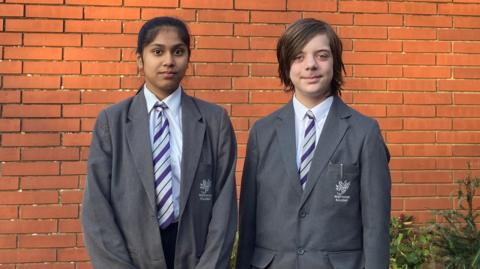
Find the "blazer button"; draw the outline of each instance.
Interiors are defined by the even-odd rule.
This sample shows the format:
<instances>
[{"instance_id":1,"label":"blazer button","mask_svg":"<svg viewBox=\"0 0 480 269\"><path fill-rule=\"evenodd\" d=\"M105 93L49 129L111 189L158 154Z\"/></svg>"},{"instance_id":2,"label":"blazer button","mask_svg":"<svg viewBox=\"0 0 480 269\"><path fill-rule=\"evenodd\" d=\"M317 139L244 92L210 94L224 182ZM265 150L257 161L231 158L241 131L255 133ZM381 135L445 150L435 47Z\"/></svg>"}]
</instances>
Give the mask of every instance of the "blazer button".
<instances>
[{"instance_id":1,"label":"blazer button","mask_svg":"<svg viewBox=\"0 0 480 269\"><path fill-rule=\"evenodd\" d=\"M301 210L300 215L301 218L305 218L307 215L308 214L304 211L302 211Z\"/></svg>"},{"instance_id":2,"label":"blazer button","mask_svg":"<svg viewBox=\"0 0 480 269\"><path fill-rule=\"evenodd\" d=\"M303 255L305 252L306 251L302 248L298 248L297 251L297 255Z\"/></svg>"}]
</instances>

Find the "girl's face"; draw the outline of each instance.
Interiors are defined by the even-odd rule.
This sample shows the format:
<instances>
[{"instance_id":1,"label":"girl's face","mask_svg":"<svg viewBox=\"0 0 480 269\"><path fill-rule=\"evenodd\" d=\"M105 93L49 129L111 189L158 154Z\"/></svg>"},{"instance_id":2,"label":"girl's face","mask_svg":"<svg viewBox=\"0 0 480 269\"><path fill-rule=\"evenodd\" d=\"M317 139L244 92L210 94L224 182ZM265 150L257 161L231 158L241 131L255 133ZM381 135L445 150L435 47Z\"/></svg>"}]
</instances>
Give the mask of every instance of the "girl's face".
<instances>
[{"instance_id":1,"label":"girl's face","mask_svg":"<svg viewBox=\"0 0 480 269\"><path fill-rule=\"evenodd\" d=\"M169 95L178 88L180 82L184 77L188 64L188 49L186 45L180 38L176 28L167 26L161 28L153 41L144 48L142 55L137 54L137 62L139 69L143 71L147 88L154 92L159 99L163 99Z\"/></svg>"}]
</instances>

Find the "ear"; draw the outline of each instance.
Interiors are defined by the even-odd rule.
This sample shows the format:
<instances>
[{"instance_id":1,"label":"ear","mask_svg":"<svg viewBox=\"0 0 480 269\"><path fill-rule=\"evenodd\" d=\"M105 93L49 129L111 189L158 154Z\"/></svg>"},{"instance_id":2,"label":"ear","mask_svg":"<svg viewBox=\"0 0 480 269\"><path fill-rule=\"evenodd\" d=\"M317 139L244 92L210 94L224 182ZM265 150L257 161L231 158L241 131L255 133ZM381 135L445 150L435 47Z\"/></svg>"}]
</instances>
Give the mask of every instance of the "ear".
<instances>
[{"instance_id":1,"label":"ear","mask_svg":"<svg viewBox=\"0 0 480 269\"><path fill-rule=\"evenodd\" d=\"M137 65L140 70L143 70L143 61L142 54L141 56L138 52L136 55L136 59Z\"/></svg>"}]
</instances>

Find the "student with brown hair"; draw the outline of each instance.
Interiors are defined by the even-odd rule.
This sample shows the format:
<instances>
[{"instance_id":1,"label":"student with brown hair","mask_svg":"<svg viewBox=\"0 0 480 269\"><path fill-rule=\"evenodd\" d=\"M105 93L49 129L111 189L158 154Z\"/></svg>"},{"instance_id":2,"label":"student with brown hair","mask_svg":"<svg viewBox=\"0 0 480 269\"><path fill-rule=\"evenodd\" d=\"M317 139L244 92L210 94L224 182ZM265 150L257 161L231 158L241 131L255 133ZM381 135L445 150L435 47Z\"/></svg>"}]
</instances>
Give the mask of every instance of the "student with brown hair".
<instances>
[{"instance_id":1,"label":"student with brown hair","mask_svg":"<svg viewBox=\"0 0 480 269\"><path fill-rule=\"evenodd\" d=\"M342 43L330 25L316 19L302 19L289 26L277 43L277 56L279 64L279 76L286 89L294 93L292 100L283 107L255 123L250 132L242 181L240 204L240 227L237 268L310 269L389 269L390 176L388 167L389 155L376 121L359 113L344 103L339 97L343 80Z\"/></svg>"}]
</instances>

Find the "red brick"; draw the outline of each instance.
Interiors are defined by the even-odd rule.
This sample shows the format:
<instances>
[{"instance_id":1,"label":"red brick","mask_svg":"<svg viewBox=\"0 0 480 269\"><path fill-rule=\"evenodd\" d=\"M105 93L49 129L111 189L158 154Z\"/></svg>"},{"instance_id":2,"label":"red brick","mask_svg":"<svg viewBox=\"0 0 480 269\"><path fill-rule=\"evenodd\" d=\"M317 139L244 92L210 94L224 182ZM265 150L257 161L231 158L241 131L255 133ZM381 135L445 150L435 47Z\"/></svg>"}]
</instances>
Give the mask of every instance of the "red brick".
<instances>
[{"instance_id":1,"label":"red brick","mask_svg":"<svg viewBox=\"0 0 480 269\"><path fill-rule=\"evenodd\" d=\"M86 104L90 103L95 104L109 104L118 102L134 95L135 95L135 91L84 91L86 92L82 92L82 103Z\"/></svg>"},{"instance_id":2,"label":"red brick","mask_svg":"<svg viewBox=\"0 0 480 269\"><path fill-rule=\"evenodd\" d=\"M257 1L255 0L234 0L234 8L236 9L257 10L285 10L286 8L286 1L272 0Z\"/></svg>"},{"instance_id":3,"label":"red brick","mask_svg":"<svg viewBox=\"0 0 480 269\"><path fill-rule=\"evenodd\" d=\"M366 66L358 65L354 67L354 72L356 77L375 77L380 78L385 77L401 77L402 75L402 67L398 66L380 66L382 67Z\"/></svg>"},{"instance_id":4,"label":"red brick","mask_svg":"<svg viewBox=\"0 0 480 269\"><path fill-rule=\"evenodd\" d=\"M0 206L0 219L16 219L18 216L18 206L14 205L16 206ZM0 229L1 231L1 227Z\"/></svg>"},{"instance_id":5,"label":"red brick","mask_svg":"<svg viewBox=\"0 0 480 269\"><path fill-rule=\"evenodd\" d=\"M437 28L448 27L452 27L452 18L447 16L406 16L405 19L405 26L412 27L410 26L417 27L433 27Z\"/></svg>"},{"instance_id":6,"label":"red brick","mask_svg":"<svg viewBox=\"0 0 480 269\"><path fill-rule=\"evenodd\" d=\"M0 190L17 190L19 185L18 184L19 180L18 177L0 177L0 182L3 184L0 184Z\"/></svg>"},{"instance_id":7,"label":"red brick","mask_svg":"<svg viewBox=\"0 0 480 269\"><path fill-rule=\"evenodd\" d=\"M63 78L63 84L64 88L69 89L118 89L120 86L120 79L116 76L109 77L109 76L94 77L78 76L68 76Z\"/></svg>"},{"instance_id":8,"label":"red brick","mask_svg":"<svg viewBox=\"0 0 480 269\"><path fill-rule=\"evenodd\" d=\"M389 5L389 12L391 13L412 14L436 14L437 10L437 5L434 3L415 3L395 2L390 2Z\"/></svg>"},{"instance_id":9,"label":"red brick","mask_svg":"<svg viewBox=\"0 0 480 269\"><path fill-rule=\"evenodd\" d=\"M431 171L404 171L403 174L403 178L405 183L451 183L452 181L452 173L449 171L438 171L435 170Z\"/></svg>"},{"instance_id":10,"label":"red brick","mask_svg":"<svg viewBox=\"0 0 480 269\"><path fill-rule=\"evenodd\" d=\"M89 259L87 251L85 248L62 248L57 251L57 260L60 261L69 261L67 262L76 261L88 261Z\"/></svg>"},{"instance_id":11,"label":"red brick","mask_svg":"<svg viewBox=\"0 0 480 269\"><path fill-rule=\"evenodd\" d=\"M5 74L18 74L22 73L22 62L20 61L0 61L0 73Z\"/></svg>"},{"instance_id":12,"label":"red brick","mask_svg":"<svg viewBox=\"0 0 480 269\"><path fill-rule=\"evenodd\" d=\"M457 54L453 55L444 55L441 54L437 55L437 65L445 65L450 66L454 65L467 66L476 66L480 65L479 63L480 59L480 55L461 55Z\"/></svg>"},{"instance_id":13,"label":"red brick","mask_svg":"<svg viewBox=\"0 0 480 269\"><path fill-rule=\"evenodd\" d=\"M388 64L415 65L435 65L436 61L436 57L432 54L414 53L402 54L404 53L394 53L392 54L388 54L387 62Z\"/></svg>"},{"instance_id":14,"label":"red brick","mask_svg":"<svg viewBox=\"0 0 480 269\"><path fill-rule=\"evenodd\" d=\"M63 220L59 220L59 225L58 232L65 233L78 232L82 232L81 223L80 225L80 220L76 219L75 220L69 219L65 219Z\"/></svg>"},{"instance_id":15,"label":"red brick","mask_svg":"<svg viewBox=\"0 0 480 269\"><path fill-rule=\"evenodd\" d=\"M89 146L91 141L91 134L79 133L73 133L69 134L63 134L62 145L65 146Z\"/></svg>"},{"instance_id":16,"label":"red brick","mask_svg":"<svg viewBox=\"0 0 480 269\"><path fill-rule=\"evenodd\" d=\"M274 25L254 24L235 24L234 27L234 35L243 36L257 36L266 37L270 36L277 37L281 35L285 29L286 28L282 25Z\"/></svg>"},{"instance_id":17,"label":"red brick","mask_svg":"<svg viewBox=\"0 0 480 269\"><path fill-rule=\"evenodd\" d=\"M58 89L60 86L60 77L56 76L3 76L3 89L9 88L19 89Z\"/></svg>"},{"instance_id":18,"label":"red brick","mask_svg":"<svg viewBox=\"0 0 480 269\"><path fill-rule=\"evenodd\" d=\"M35 206L28 205L20 207L20 218L25 219L58 219L79 218L79 210L78 205L51 205ZM29 247L41 247L32 245ZM20 241L20 247L22 247L21 240Z\"/></svg>"},{"instance_id":19,"label":"red brick","mask_svg":"<svg viewBox=\"0 0 480 269\"><path fill-rule=\"evenodd\" d=\"M112 7L84 7L84 15L86 19L140 19L140 8Z\"/></svg>"},{"instance_id":20,"label":"red brick","mask_svg":"<svg viewBox=\"0 0 480 269\"><path fill-rule=\"evenodd\" d=\"M292 97L292 94L288 92L282 91L252 91L250 94L250 101L251 103L262 104L284 104L288 102Z\"/></svg>"},{"instance_id":21,"label":"red brick","mask_svg":"<svg viewBox=\"0 0 480 269\"><path fill-rule=\"evenodd\" d=\"M27 176L22 178L20 185L22 189L26 190L31 189L71 189L78 188L78 176Z\"/></svg>"},{"instance_id":22,"label":"red brick","mask_svg":"<svg viewBox=\"0 0 480 269\"><path fill-rule=\"evenodd\" d=\"M188 77L183 80L181 84L185 86L185 88L193 90L194 89L205 89L209 90L218 89L230 89L231 87L231 79L228 77Z\"/></svg>"},{"instance_id":23,"label":"red brick","mask_svg":"<svg viewBox=\"0 0 480 269\"><path fill-rule=\"evenodd\" d=\"M438 14L451 15L472 15L477 16L480 12L480 6L476 4L438 4Z\"/></svg>"},{"instance_id":24,"label":"red brick","mask_svg":"<svg viewBox=\"0 0 480 269\"><path fill-rule=\"evenodd\" d=\"M436 31L435 29L421 28L390 28L389 30L388 28L388 33L389 39L393 39L393 40L397 39L402 40L406 39L419 40L431 40L436 39Z\"/></svg>"},{"instance_id":25,"label":"red brick","mask_svg":"<svg viewBox=\"0 0 480 269\"><path fill-rule=\"evenodd\" d=\"M452 128L452 123L451 119L439 118L418 119L408 118L404 120L404 128L407 130L451 130Z\"/></svg>"},{"instance_id":26,"label":"red brick","mask_svg":"<svg viewBox=\"0 0 480 269\"><path fill-rule=\"evenodd\" d=\"M20 134L2 134L2 146L54 146L60 144L60 138L59 134Z\"/></svg>"},{"instance_id":27,"label":"red brick","mask_svg":"<svg viewBox=\"0 0 480 269\"><path fill-rule=\"evenodd\" d=\"M436 84L434 80L425 80L417 79L413 80L407 79L402 79L398 80L388 80L387 83L387 88L388 90L399 91L435 91L436 89Z\"/></svg>"},{"instance_id":28,"label":"red brick","mask_svg":"<svg viewBox=\"0 0 480 269\"><path fill-rule=\"evenodd\" d=\"M403 123L402 119L394 118L378 118L377 120L380 126L381 130L387 131L388 130L399 130L403 129Z\"/></svg>"},{"instance_id":29,"label":"red brick","mask_svg":"<svg viewBox=\"0 0 480 269\"><path fill-rule=\"evenodd\" d=\"M278 65L276 64L251 64L251 76L254 77L258 76L259 77L274 77L278 76Z\"/></svg>"},{"instance_id":30,"label":"red brick","mask_svg":"<svg viewBox=\"0 0 480 269\"><path fill-rule=\"evenodd\" d=\"M125 0L124 3L125 6L147 7L178 7L178 4L179 0L164 0L160 1L152 0Z\"/></svg>"},{"instance_id":31,"label":"red brick","mask_svg":"<svg viewBox=\"0 0 480 269\"><path fill-rule=\"evenodd\" d=\"M188 22L189 21L195 21L195 10L179 9L170 9L148 8L142 8L142 11L141 18L145 20L152 19L150 18L156 17L160 14L163 16L173 16L181 19Z\"/></svg>"},{"instance_id":32,"label":"red brick","mask_svg":"<svg viewBox=\"0 0 480 269\"><path fill-rule=\"evenodd\" d=\"M72 234L52 234L48 235L23 235L19 236L19 248L56 248L71 247L75 246L76 242L76 236Z\"/></svg>"},{"instance_id":33,"label":"red brick","mask_svg":"<svg viewBox=\"0 0 480 269\"><path fill-rule=\"evenodd\" d=\"M446 198L413 198L411 199L407 199L404 201L406 210L425 210L444 209L448 209L452 207L452 203L450 199Z\"/></svg>"},{"instance_id":34,"label":"red brick","mask_svg":"<svg viewBox=\"0 0 480 269\"><path fill-rule=\"evenodd\" d=\"M304 16L304 18L314 18L322 20L332 25L353 25L353 14L341 13L323 12L303 12Z\"/></svg>"},{"instance_id":35,"label":"red brick","mask_svg":"<svg viewBox=\"0 0 480 269\"><path fill-rule=\"evenodd\" d=\"M3 235L1 236L0 237L0 249L16 248L16 242L17 240L15 235Z\"/></svg>"},{"instance_id":36,"label":"red brick","mask_svg":"<svg viewBox=\"0 0 480 269\"><path fill-rule=\"evenodd\" d=\"M276 52L272 50L236 50L238 51L234 51L233 58L233 62L237 62L244 63L242 62L251 63L275 63L276 61Z\"/></svg>"},{"instance_id":37,"label":"red brick","mask_svg":"<svg viewBox=\"0 0 480 269\"><path fill-rule=\"evenodd\" d=\"M360 105L354 104L356 105L352 105L352 107L362 113L371 117L385 117L386 115L386 106L384 105Z\"/></svg>"},{"instance_id":38,"label":"red brick","mask_svg":"<svg viewBox=\"0 0 480 269\"><path fill-rule=\"evenodd\" d=\"M226 10L220 10L222 11L214 10L199 10L197 11L198 17L198 21L219 22L249 22L249 13L248 11Z\"/></svg>"},{"instance_id":39,"label":"red brick","mask_svg":"<svg viewBox=\"0 0 480 269\"><path fill-rule=\"evenodd\" d=\"M388 143L411 144L435 143L435 133L429 132L407 132L403 131L401 132L387 132L386 137L387 144Z\"/></svg>"},{"instance_id":40,"label":"red brick","mask_svg":"<svg viewBox=\"0 0 480 269\"><path fill-rule=\"evenodd\" d=\"M480 77L480 68L472 68L470 67L466 68L456 67L458 68L454 68L454 78L467 79L471 78L472 79L479 79Z\"/></svg>"},{"instance_id":41,"label":"red brick","mask_svg":"<svg viewBox=\"0 0 480 269\"><path fill-rule=\"evenodd\" d=\"M480 130L480 121L477 119L459 118L457 119L453 119L453 129L456 130Z\"/></svg>"},{"instance_id":42,"label":"red brick","mask_svg":"<svg viewBox=\"0 0 480 269\"><path fill-rule=\"evenodd\" d=\"M39 61L31 62L23 61L23 72L33 74L80 74L80 62L59 62Z\"/></svg>"},{"instance_id":43,"label":"red brick","mask_svg":"<svg viewBox=\"0 0 480 269\"><path fill-rule=\"evenodd\" d=\"M55 103L59 103L63 104L66 103L80 103L80 93L76 91L24 91L22 95L22 100L24 104L39 104L46 103L50 104Z\"/></svg>"},{"instance_id":44,"label":"red brick","mask_svg":"<svg viewBox=\"0 0 480 269\"><path fill-rule=\"evenodd\" d=\"M244 118L231 118L232 124L234 129L238 131L241 130L248 130L248 120Z\"/></svg>"},{"instance_id":45,"label":"red brick","mask_svg":"<svg viewBox=\"0 0 480 269\"><path fill-rule=\"evenodd\" d=\"M77 5L83 5L102 6L118 6L122 5L122 0L104 0L100 1L92 0L66 0L66 4Z\"/></svg>"},{"instance_id":46,"label":"red brick","mask_svg":"<svg viewBox=\"0 0 480 269\"><path fill-rule=\"evenodd\" d=\"M401 15L383 14L356 14L355 17L354 22L355 20L355 25L366 25L391 26L402 26L403 24L403 18Z\"/></svg>"},{"instance_id":47,"label":"red brick","mask_svg":"<svg viewBox=\"0 0 480 269\"><path fill-rule=\"evenodd\" d=\"M387 37L387 28L383 27L379 27L367 26L361 27L361 28L353 26L340 26L337 32L338 34L341 38L367 39L386 39Z\"/></svg>"},{"instance_id":48,"label":"red brick","mask_svg":"<svg viewBox=\"0 0 480 269\"><path fill-rule=\"evenodd\" d=\"M0 263L20 263L33 262L37 262L56 261L56 250L54 249L11 249L7 250L0 250Z\"/></svg>"},{"instance_id":49,"label":"red brick","mask_svg":"<svg viewBox=\"0 0 480 269\"><path fill-rule=\"evenodd\" d=\"M214 35L214 36L218 35L222 36L223 35L232 35L233 31L233 25L230 23L192 23L190 24L189 25L190 31L192 35Z\"/></svg>"},{"instance_id":50,"label":"red brick","mask_svg":"<svg viewBox=\"0 0 480 269\"><path fill-rule=\"evenodd\" d=\"M244 64L195 64L195 74L199 76L248 76L248 65Z\"/></svg>"},{"instance_id":51,"label":"red brick","mask_svg":"<svg viewBox=\"0 0 480 269\"><path fill-rule=\"evenodd\" d=\"M434 93L436 94L428 93L404 93L404 103L407 104L423 104L427 105L438 104L452 104L452 95L449 93Z\"/></svg>"},{"instance_id":52,"label":"red brick","mask_svg":"<svg viewBox=\"0 0 480 269\"><path fill-rule=\"evenodd\" d=\"M184 8L190 8L209 9L232 9L233 7L233 0L183 0L181 2L181 7Z\"/></svg>"},{"instance_id":53,"label":"red brick","mask_svg":"<svg viewBox=\"0 0 480 269\"><path fill-rule=\"evenodd\" d=\"M65 32L69 32L92 33L121 33L121 21L87 21L69 20L65 21Z\"/></svg>"},{"instance_id":54,"label":"red brick","mask_svg":"<svg viewBox=\"0 0 480 269\"><path fill-rule=\"evenodd\" d=\"M0 132L18 132L20 129L20 120L18 119L0 119Z\"/></svg>"},{"instance_id":55,"label":"red brick","mask_svg":"<svg viewBox=\"0 0 480 269\"><path fill-rule=\"evenodd\" d=\"M21 98L20 97L20 91L8 90L2 89L2 91L0 91L0 102L5 104L8 103L19 103ZM0 127L1 129L1 125ZM5 76L4 77L5 79Z\"/></svg>"},{"instance_id":56,"label":"red brick","mask_svg":"<svg viewBox=\"0 0 480 269\"><path fill-rule=\"evenodd\" d=\"M131 77L122 77L121 80L121 88L124 89L137 90L144 84L144 80L143 77L139 77L135 76L136 77L129 76Z\"/></svg>"},{"instance_id":57,"label":"red brick","mask_svg":"<svg viewBox=\"0 0 480 269\"><path fill-rule=\"evenodd\" d=\"M255 49L253 50L260 49L276 49L276 44L277 38L263 37L250 37L250 49Z\"/></svg>"},{"instance_id":58,"label":"red brick","mask_svg":"<svg viewBox=\"0 0 480 269\"><path fill-rule=\"evenodd\" d=\"M361 92L359 93L355 93L353 96L354 103L359 104L357 103L372 104L401 104L403 99L401 93L373 93Z\"/></svg>"},{"instance_id":59,"label":"red brick","mask_svg":"<svg viewBox=\"0 0 480 269\"><path fill-rule=\"evenodd\" d=\"M386 80L384 79L378 79L370 78L366 79L358 78L347 78L344 83L343 88L347 90L375 90L384 91L386 88Z\"/></svg>"},{"instance_id":60,"label":"red brick","mask_svg":"<svg viewBox=\"0 0 480 269\"><path fill-rule=\"evenodd\" d=\"M211 91L195 91L195 96L201 99L216 103L244 103L248 102L248 93L244 91L230 91L232 90L224 91L213 91L209 90Z\"/></svg>"},{"instance_id":61,"label":"red brick","mask_svg":"<svg viewBox=\"0 0 480 269\"><path fill-rule=\"evenodd\" d=\"M455 196L457 192L457 185L451 184L438 184L437 187L436 194L440 196L449 197Z\"/></svg>"},{"instance_id":62,"label":"red brick","mask_svg":"<svg viewBox=\"0 0 480 269\"><path fill-rule=\"evenodd\" d=\"M405 52L433 52L431 53L438 52L451 52L451 44L450 42L438 41L403 41L403 48Z\"/></svg>"},{"instance_id":63,"label":"red brick","mask_svg":"<svg viewBox=\"0 0 480 269\"><path fill-rule=\"evenodd\" d=\"M233 105L232 108L232 115L235 116L258 116L262 117L267 115L278 109L281 106L277 104L273 105L267 105L261 104L263 105L249 104L241 104L237 105Z\"/></svg>"},{"instance_id":64,"label":"red brick","mask_svg":"<svg viewBox=\"0 0 480 269\"><path fill-rule=\"evenodd\" d=\"M63 190L60 192L61 196L61 202L64 204L72 203L74 204L78 204L82 202L83 196L83 191L79 190Z\"/></svg>"},{"instance_id":65,"label":"red brick","mask_svg":"<svg viewBox=\"0 0 480 269\"><path fill-rule=\"evenodd\" d=\"M375 52L354 52L356 53L348 52L344 52L343 55L343 60L344 64L373 64L371 65L378 64L382 64L382 65L386 64L386 58L387 60L386 54L382 53Z\"/></svg>"},{"instance_id":66,"label":"red brick","mask_svg":"<svg viewBox=\"0 0 480 269\"><path fill-rule=\"evenodd\" d=\"M59 175L59 164L52 162L7 162L2 165L2 175L8 176L13 175L23 176L26 175ZM5 197L0 197L0 202L3 198Z\"/></svg>"},{"instance_id":67,"label":"red brick","mask_svg":"<svg viewBox=\"0 0 480 269\"><path fill-rule=\"evenodd\" d=\"M309 11L337 11L337 1L327 0L322 1L310 0L304 0L302 1L287 1L287 10Z\"/></svg>"},{"instance_id":68,"label":"red brick","mask_svg":"<svg viewBox=\"0 0 480 269\"><path fill-rule=\"evenodd\" d=\"M41 147L43 148L24 148L22 151L22 160L59 160L57 161L64 160L79 160L79 152L78 148L47 148Z\"/></svg>"},{"instance_id":69,"label":"red brick","mask_svg":"<svg viewBox=\"0 0 480 269\"><path fill-rule=\"evenodd\" d=\"M0 161L19 161L20 159L20 152L19 148L7 148L3 147L5 148L0 148Z\"/></svg>"},{"instance_id":70,"label":"red brick","mask_svg":"<svg viewBox=\"0 0 480 269\"><path fill-rule=\"evenodd\" d=\"M436 186L434 185L429 185L421 184L423 185L415 184L407 184L409 185L400 184L398 185L393 185L392 188L392 196L399 197L424 197L435 196Z\"/></svg>"},{"instance_id":71,"label":"red brick","mask_svg":"<svg viewBox=\"0 0 480 269\"><path fill-rule=\"evenodd\" d=\"M404 77L413 78L450 78L451 76L451 67L431 66L426 67L422 66L406 66L404 67L403 68L403 73Z\"/></svg>"},{"instance_id":72,"label":"red brick","mask_svg":"<svg viewBox=\"0 0 480 269\"><path fill-rule=\"evenodd\" d=\"M114 62L116 63L96 62L82 62L82 74L89 75L118 75L137 74L137 67L135 63L120 63Z\"/></svg>"},{"instance_id":73,"label":"red brick","mask_svg":"<svg viewBox=\"0 0 480 269\"><path fill-rule=\"evenodd\" d=\"M438 86L437 86L439 91L478 91L478 81L474 80L460 80L456 79L458 80L438 80Z\"/></svg>"},{"instance_id":74,"label":"red brick","mask_svg":"<svg viewBox=\"0 0 480 269\"><path fill-rule=\"evenodd\" d=\"M465 41L469 40L478 41L480 40L479 30L477 29L457 29L453 30L449 29L439 29L438 32L438 40L453 41Z\"/></svg>"},{"instance_id":75,"label":"red brick","mask_svg":"<svg viewBox=\"0 0 480 269\"><path fill-rule=\"evenodd\" d=\"M437 135L437 142L442 143L463 144L477 144L480 140L480 133L474 132L461 132L455 131L457 132L438 132Z\"/></svg>"},{"instance_id":76,"label":"red brick","mask_svg":"<svg viewBox=\"0 0 480 269\"><path fill-rule=\"evenodd\" d=\"M446 156L452 156L452 146L450 145L429 145L423 144L421 145L404 145L403 147L405 156L420 157L426 157L431 156L429 157Z\"/></svg>"},{"instance_id":77,"label":"red brick","mask_svg":"<svg viewBox=\"0 0 480 269\"><path fill-rule=\"evenodd\" d=\"M4 53L4 59L37 59L60 60L62 57L62 50L59 48L49 48L27 47L6 47Z\"/></svg>"},{"instance_id":78,"label":"red brick","mask_svg":"<svg viewBox=\"0 0 480 269\"><path fill-rule=\"evenodd\" d=\"M63 108L62 113L63 117L67 118L70 117L96 117L99 113L102 110L106 107L105 105L83 104L81 105L64 105Z\"/></svg>"},{"instance_id":79,"label":"red brick","mask_svg":"<svg viewBox=\"0 0 480 269\"><path fill-rule=\"evenodd\" d=\"M453 26L456 28L480 28L480 18L478 17L453 17Z\"/></svg>"},{"instance_id":80,"label":"red brick","mask_svg":"<svg viewBox=\"0 0 480 269\"><path fill-rule=\"evenodd\" d=\"M476 117L476 118L480 117L480 109L476 106L442 106L437 108L437 116L442 117Z\"/></svg>"},{"instance_id":81,"label":"red brick","mask_svg":"<svg viewBox=\"0 0 480 269\"><path fill-rule=\"evenodd\" d=\"M64 60L83 60L104 61L116 61L120 60L120 49L112 49L90 48L64 48Z\"/></svg>"},{"instance_id":82,"label":"red brick","mask_svg":"<svg viewBox=\"0 0 480 269\"><path fill-rule=\"evenodd\" d=\"M197 48L207 48L207 49L211 48L230 49L248 49L249 47L249 42L248 38L242 37L197 37Z\"/></svg>"},{"instance_id":83,"label":"red brick","mask_svg":"<svg viewBox=\"0 0 480 269\"><path fill-rule=\"evenodd\" d=\"M20 33L0 33L0 45L21 45L22 43L22 34Z\"/></svg>"},{"instance_id":84,"label":"red brick","mask_svg":"<svg viewBox=\"0 0 480 269\"><path fill-rule=\"evenodd\" d=\"M480 95L478 94L469 94L455 93L454 96L454 103L457 104L475 105L480 104Z\"/></svg>"},{"instance_id":85,"label":"red brick","mask_svg":"<svg viewBox=\"0 0 480 269\"><path fill-rule=\"evenodd\" d=\"M0 16L5 17L12 17L23 16L23 5L9 4L0 4Z\"/></svg>"},{"instance_id":86,"label":"red brick","mask_svg":"<svg viewBox=\"0 0 480 269\"><path fill-rule=\"evenodd\" d=\"M388 13L388 5L386 2L358 1L342 1L340 2L339 3L339 11L344 12L365 13Z\"/></svg>"},{"instance_id":87,"label":"red brick","mask_svg":"<svg viewBox=\"0 0 480 269\"><path fill-rule=\"evenodd\" d=\"M56 20L34 19L6 19L5 23L5 27L6 31L13 32L63 32L63 20Z\"/></svg>"},{"instance_id":88,"label":"red brick","mask_svg":"<svg viewBox=\"0 0 480 269\"><path fill-rule=\"evenodd\" d=\"M83 47L106 47L127 48L136 47L137 36L132 34L83 34Z\"/></svg>"},{"instance_id":89,"label":"red brick","mask_svg":"<svg viewBox=\"0 0 480 269\"><path fill-rule=\"evenodd\" d=\"M7 105L3 106L3 111L2 116L5 117L60 117L60 105L17 105L11 104L13 105Z\"/></svg>"},{"instance_id":90,"label":"red brick","mask_svg":"<svg viewBox=\"0 0 480 269\"><path fill-rule=\"evenodd\" d=\"M55 6L53 9L52 6L36 5L26 5L26 17L54 18L74 18L81 19L83 16L83 11L82 7L62 6Z\"/></svg>"},{"instance_id":91,"label":"red brick","mask_svg":"<svg viewBox=\"0 0 480 269\"><path fill-rule=\"evenodd\" d=\"M191 62L230 62L232 59L232 52L229 50L217 50L197 49L192 51Z\"/></svg>"},{"instance_id":92,"label":"red brick","mask_svg":"<svg viewBox=\"0 0 480 269\"><path fill-rule=\"evenodd\" d=\"M299 12L279 12L259 11L252 11L251 14L252 19L251 20L252 23L292 23L301 18L301 13Z\"/></svg>"},{"instance_id":93,"label":"red brick","mask_svg":"<svg viewBox=\"0 0 480 269\"><path fill-rule=\"evenodd\" d=\"M282 89L281 86L279 79L275 78L234 78L233 81L233 88L236 89L246 90L265 89Z\"/></svg>"},{"instance_id":94,"label":"red brick","mask_svg":"<svg viewBox=\"0 0 480 269\"><path fill-rule=\"evenodd\" d=\"M70 175L81 174L85 174L87 170L87 163L83 161L77 161L75 162L62 162L61 167L61 174L64 175Z\"/></svg>"},{"instance_id":95,"label":"red brick","mask_svg":"<svg viewBox=\"0 0 480 269\"><path fill-rule=\"evenodd\" d=\"M81 34L54 34L44 33L40 34L32 33L24 33L24 46L57 46L61 47L68 46L81 46Z\"/></svg>"}]
</instances>

